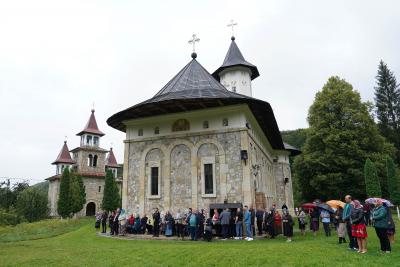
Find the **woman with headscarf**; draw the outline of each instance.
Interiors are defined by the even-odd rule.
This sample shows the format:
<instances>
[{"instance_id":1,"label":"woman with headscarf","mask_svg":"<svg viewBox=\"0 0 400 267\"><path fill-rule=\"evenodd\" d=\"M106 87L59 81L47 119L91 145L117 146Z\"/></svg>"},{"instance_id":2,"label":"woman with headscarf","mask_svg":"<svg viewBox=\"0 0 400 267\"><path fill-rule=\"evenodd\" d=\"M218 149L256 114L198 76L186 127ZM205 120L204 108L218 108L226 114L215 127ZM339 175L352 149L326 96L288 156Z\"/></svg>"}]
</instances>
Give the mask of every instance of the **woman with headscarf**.
<instances>
[{"instance_id":1,"label":"woman with headscarf","mask_svg":"<svg viewBox=\"0 0 400 267\"><path fill-rule=\"evenodd\" d=\"M282 219L283 225L283 234L286 238L287 236L287 242L292 242L293 233L293 229L294 223L292 216L289 214L288 209L283 209L283 215Z\"/></svg>"},{"instance_id":2,"label":"woman with headscarf","mask_svg":"<svg viewBox=\"0 0 400 267\"><path fill-rule=\"evenodd\" d=\"M305 235L305 230L307 222L306 219L306 214L303 209L304 208L300 208L298 212L298 216L299 228L300 231L303 236Z\"/></svg>"},{"instance_id":3,"label":"woman with headscarf","mask_svg":"<svg viewBox=\"0 0 400 267\"><path fill-rule=\"evenodd\" d=\"M385 253L391 253L391 246L389 241L387 232L388 228L388 214L387 210L383 205L382 201L378 200L375 205L376 205L372 212L372 218L376 233L380 241L381 251Z\"/></svg>"},{"instance_id":4,"label":"woman with headscarf","mask_svg":"<svg viewBox=\"0 0 400 267\"><path fill-rule=\"evenodd\" d=\"M346 238L345 240L346 232L346 222L342 219L343 209L339 207L336 212L335 217L338 223L337 232L339 240L339 244L346 243Z\"/></svg>"},{"instance_id":5,"label":"woman with headscarf","mask_svg":"<svg viewBox=\"0 0 400 267\"><path fill-rule=\"evenodd\" d=\"M364 217L363 207L358 200L353 200L354 207L355 208L351 210L350 216L350 220L352 227L352 236L356 238L357 238L358 248L359 246L358 252L363 254L367 252L367 232Z\"/></svg>"},{"instance_id":6,"label":"woman with headscarf","mask_svg":"<svg viewBox=\"0 0 400 267\"><path fill-rule=\"evenodd\" d=\"M172 232L174 220L170 212L168 211L167 210L165 217L165 223L166 227L165 231L165 235L168 237L172 236Z\"/></svg>"}]
</instances>

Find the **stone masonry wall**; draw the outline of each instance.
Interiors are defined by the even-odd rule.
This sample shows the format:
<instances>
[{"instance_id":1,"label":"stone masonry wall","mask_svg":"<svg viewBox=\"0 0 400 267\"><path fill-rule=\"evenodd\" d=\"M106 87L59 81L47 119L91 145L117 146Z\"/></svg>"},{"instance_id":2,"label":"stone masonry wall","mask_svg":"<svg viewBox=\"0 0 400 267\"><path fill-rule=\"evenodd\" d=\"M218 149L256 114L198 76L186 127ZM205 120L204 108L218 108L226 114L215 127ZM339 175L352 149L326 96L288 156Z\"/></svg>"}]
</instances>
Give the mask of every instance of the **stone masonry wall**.
<instances>
[{"instance_id":1,"label":"stone masonry wall","mask_svg":"<svg viewBox=\"0 0 400 267\"><path fill-rule=\"evenodd\" d=\"M155 206L163 210L185 210L189 207L208 209L209 203L222 203L226 197L229 202L242 202L242 166L240 156L241 145L240 132L234 132L218 133L205 135L181 136L144 141L138 141L127 143L129 147L129 158L127 166L128 170L127 175L126 206L128 213L140 212L149 214ZM203 157L215 157L216 197L202 197L201 167L201 161ZM149 171L146 165L150 162L160 162L160 171L161 187L160 198L152 199L148 198L148 183ZM158 154L158 158L153 155Z\"/></svg>"}]
</instances>

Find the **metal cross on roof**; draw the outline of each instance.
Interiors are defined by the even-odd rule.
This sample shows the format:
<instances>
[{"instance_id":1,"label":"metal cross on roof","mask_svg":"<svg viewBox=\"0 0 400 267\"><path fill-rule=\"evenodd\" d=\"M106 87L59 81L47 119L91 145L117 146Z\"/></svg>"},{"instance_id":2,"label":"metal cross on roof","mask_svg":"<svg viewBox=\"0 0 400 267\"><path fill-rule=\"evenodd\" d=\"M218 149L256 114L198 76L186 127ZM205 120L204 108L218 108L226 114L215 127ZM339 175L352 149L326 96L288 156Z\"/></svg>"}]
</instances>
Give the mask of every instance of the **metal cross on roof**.
<instances>
[{"instance_id":1,"label":"metal cross on roof","mask_svg":"<svg viewBox=\"0 0 400 267\"><path fill-rule=\"evenodd\" d=\"M193 52L195 52L195 43L200 41L200 39L195 35L197 34L193 34L192 37L192 39L188 41L188 43L193 45Z\"/></svg>"},{"instance_id":2,"label":"metal cross on roof","mask_svg":"<svg viewBox=\"0 0 400 267\"><path fill-rule=\"evenodd\" d=\"M238 25L236 21L235 23L233 19L231 19L230 23L226 26L231 27L232 31L232 36L234 36L234 26L237 26Z\"/></svg>"}]
</instances>

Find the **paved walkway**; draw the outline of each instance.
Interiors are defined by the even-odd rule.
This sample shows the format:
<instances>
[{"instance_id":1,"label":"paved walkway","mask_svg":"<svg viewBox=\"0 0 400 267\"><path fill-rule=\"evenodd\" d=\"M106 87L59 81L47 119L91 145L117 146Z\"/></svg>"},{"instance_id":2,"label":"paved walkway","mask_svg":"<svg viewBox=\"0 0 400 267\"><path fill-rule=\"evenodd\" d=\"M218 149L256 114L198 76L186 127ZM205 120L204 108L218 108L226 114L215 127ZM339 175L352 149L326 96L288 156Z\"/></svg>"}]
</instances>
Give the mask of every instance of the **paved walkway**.
<instances>
[{"instance_id":1,"label":"paved walkway","mask_svg":"<svg viewBox=\"0 0 400 267\"><path fill-rule=\"evenodd\" d=\"M114 238L132 240L154 240L175 241L191 241L190 237L186 236L184 239L176 237L177 236L168 237L161 235L158 237L153 237L152 235L142 234L130 234L114 236L109 234L110 233L103 234L99 232L95 233L99 236L103 237ZM223 241L218 237L213 237L212 241ZM264 236L260 237L261 236L258 236L254 239L259 239L264 238ZM228 241L230 240L235 241L240 241L238 240L233 239L229 239L225 241ZM203 241L202 237L201 239L198 239L198 241Z\"/></svg>"}]
</instances>

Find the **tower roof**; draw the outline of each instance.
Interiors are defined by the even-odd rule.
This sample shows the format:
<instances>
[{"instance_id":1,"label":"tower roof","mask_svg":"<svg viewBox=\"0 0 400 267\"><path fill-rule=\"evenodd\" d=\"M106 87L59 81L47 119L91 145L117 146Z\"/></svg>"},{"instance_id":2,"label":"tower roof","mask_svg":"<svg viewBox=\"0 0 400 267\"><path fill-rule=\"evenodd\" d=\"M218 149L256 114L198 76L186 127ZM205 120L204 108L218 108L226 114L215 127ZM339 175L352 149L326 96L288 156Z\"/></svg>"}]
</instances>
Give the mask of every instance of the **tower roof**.
<instances>
[{"instance_id":1,"label":"tower roof","mask_svg":"<svg viewBox=\"0 0 400 267\"><path fill-rule=\"evenodd\" d=\"M57 164L62 163L71 164L75 163L71 157L66 141L64 141L64 144L60 152L57 157L57 159L51 164Z\"/></svg>"},{"instance_id":2,"label":"tower roof","mask_svg":"<svg viewBox=\"0 0 400 267\"><path fill-rule=\"evenodd\" d=\"M112 148L111 147L109 153L107 157L106 167L119 167L118 163L117 162Z\"/></svg>"},{"instance_id":3,"label":"tower roof","mask_svg":"<svg viewBox=\"0 0 400 267\"><path fill-rule=\"evenodd\" d=\"M231 41L232 39L232 41L229 48L223 63L212 75L213 77L219 81L220 78L219 75L222 71L228 68L236 66L241 66L249 68L251 72L251 78L252 80L258 77L260 75L256 66L246 61L244 58L235 41L235 37L232 36Z\"/></svg>"},{"instance_id":4,"label":"tower roof","mask_svg":"<svg viewBox=\"0 0 400 267\"><path fill-rule=\"evenodd\" d=\"M105 134L98 129L98 127L94 113L96 111L93 109L92 108L90 117L84 129L76 135L80 136L86 133L95 134L95 135L104 136Z\"/></svg>"},{"instance_id":5,"label":"tower roof","mask_svg":"<svg viewBox=\"0 0 400 267\"><path fill-rule=\"evenodd\" d=\"M112 127L122 131L126 131L126 127L123 121L133 119L183 112L240 104L247 104L270 142L272 147L276 149L284 149L282 139L271 107L269 103L250 97L232 92L228 90L216 80L208 72L196 59L196 54L192 54L193 59L154 96L150 99L119 112L108 118L107 123Z\"/></svg>"}]
</instances>

